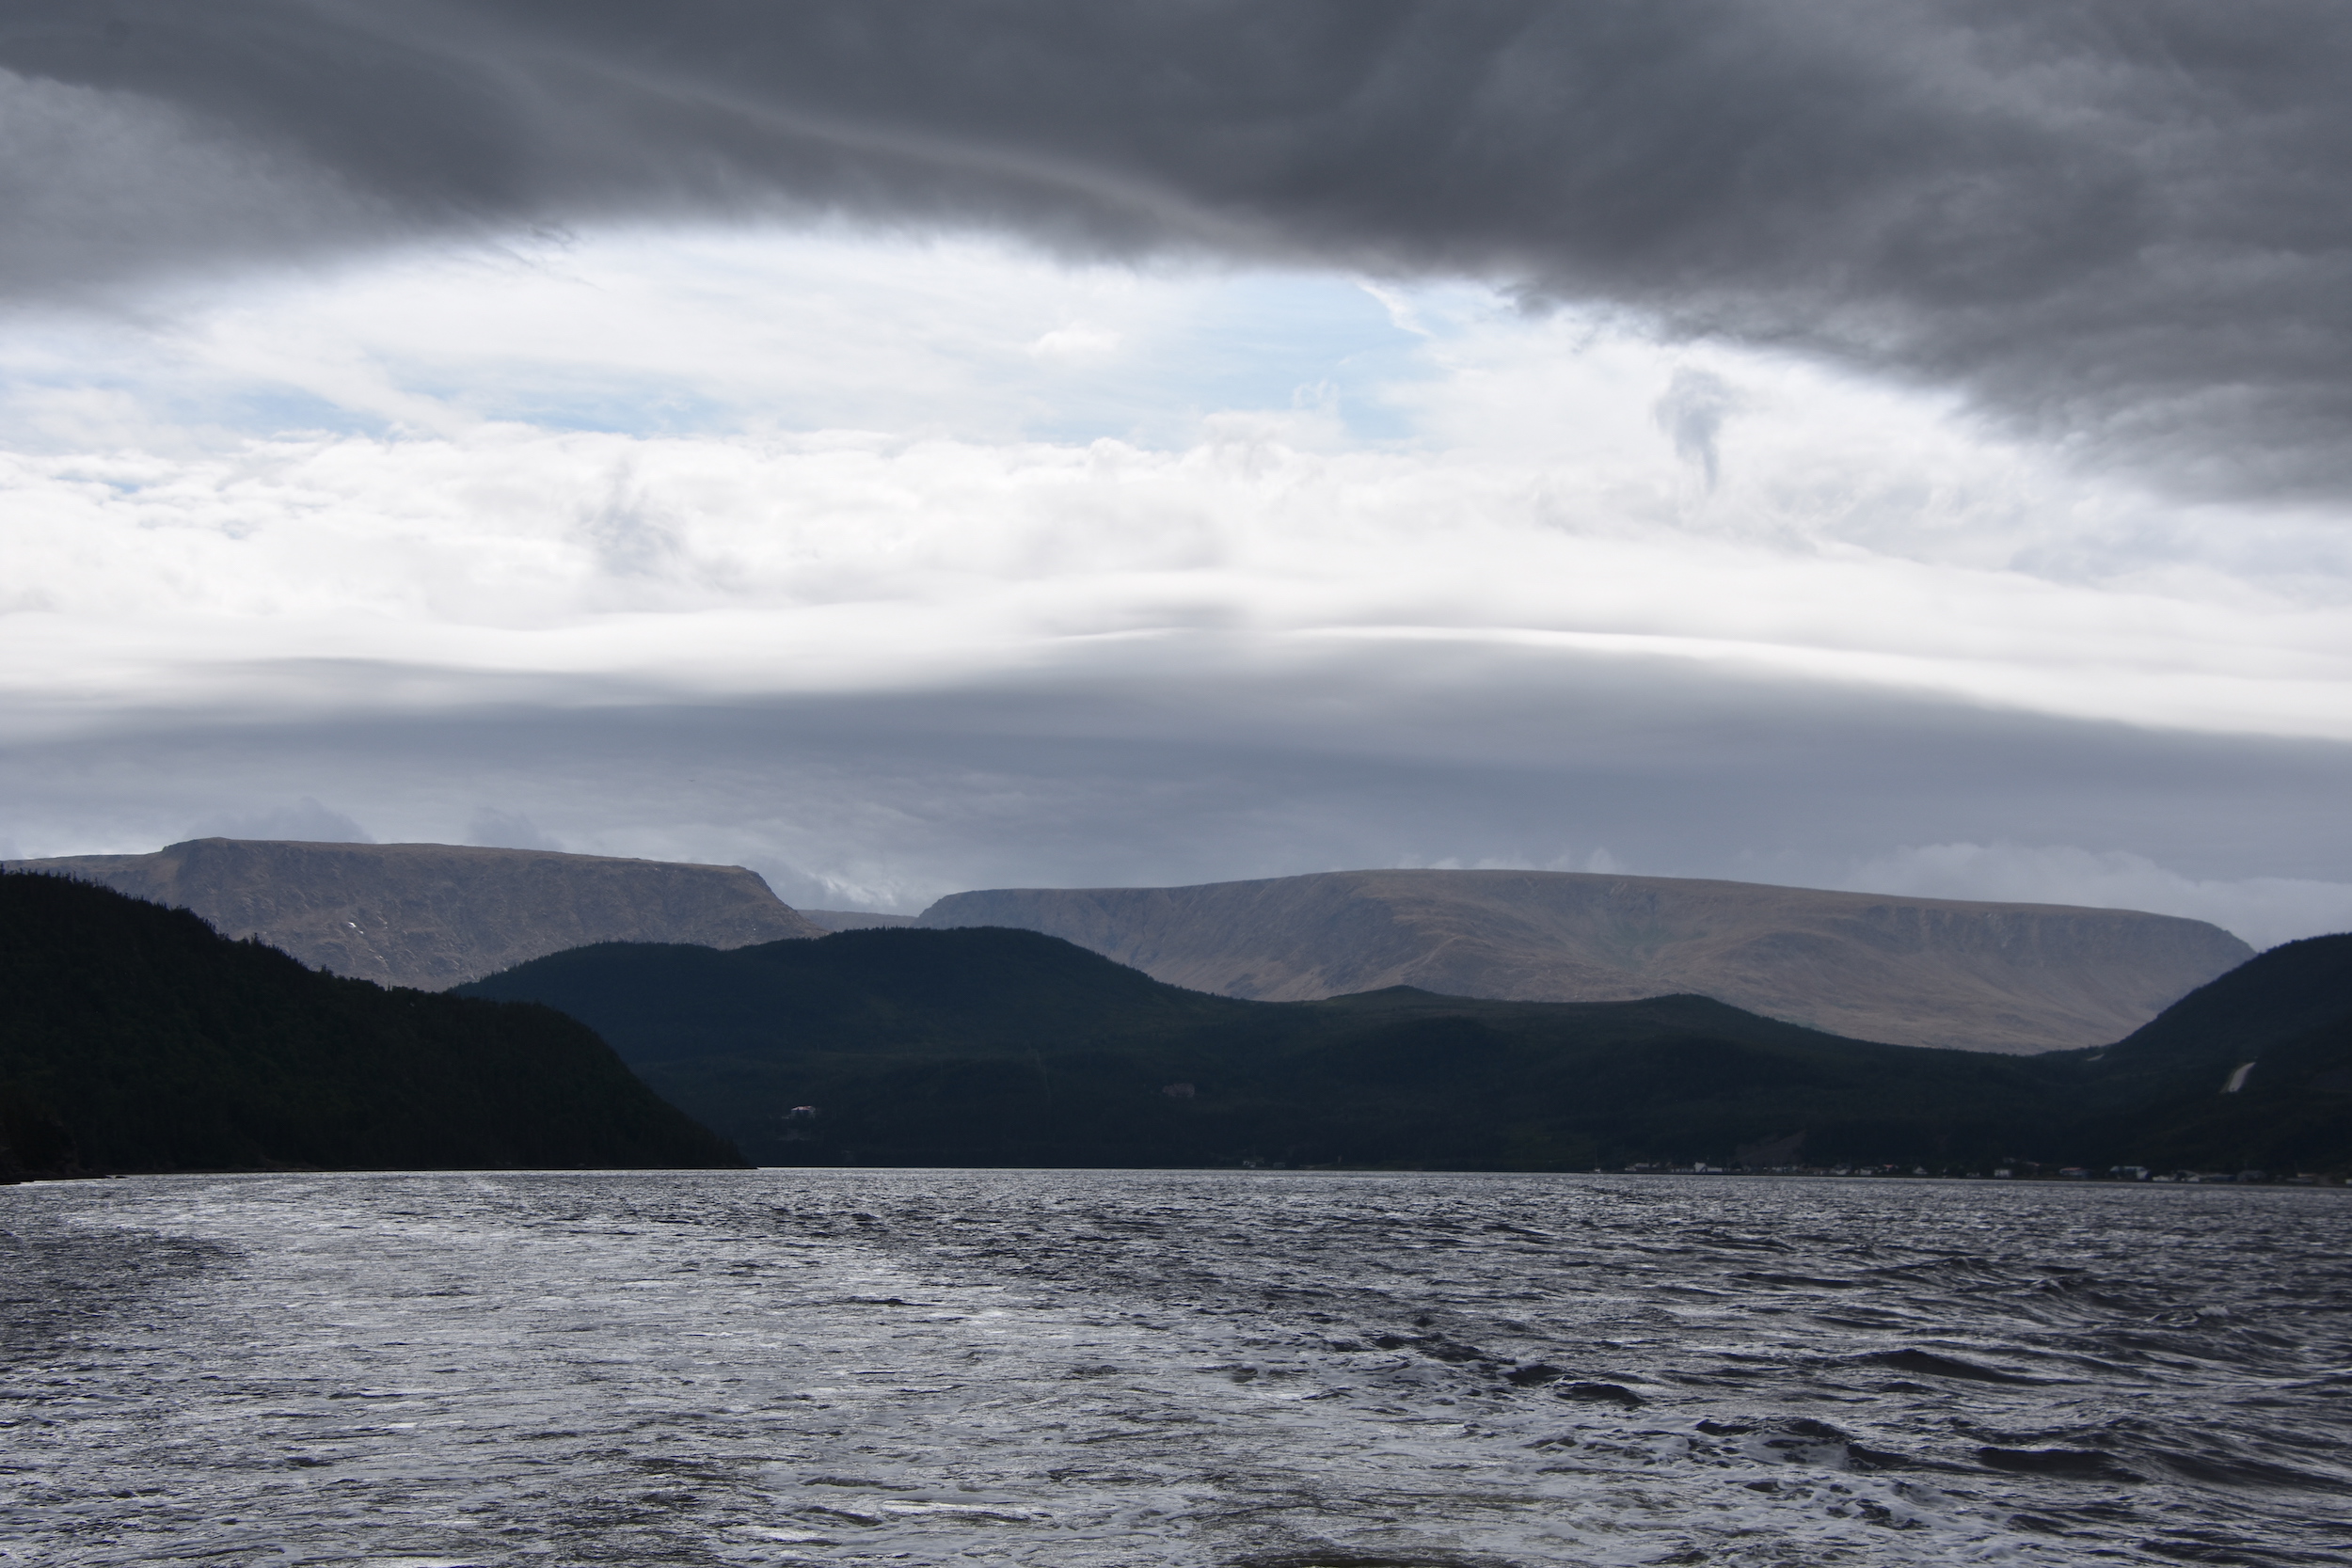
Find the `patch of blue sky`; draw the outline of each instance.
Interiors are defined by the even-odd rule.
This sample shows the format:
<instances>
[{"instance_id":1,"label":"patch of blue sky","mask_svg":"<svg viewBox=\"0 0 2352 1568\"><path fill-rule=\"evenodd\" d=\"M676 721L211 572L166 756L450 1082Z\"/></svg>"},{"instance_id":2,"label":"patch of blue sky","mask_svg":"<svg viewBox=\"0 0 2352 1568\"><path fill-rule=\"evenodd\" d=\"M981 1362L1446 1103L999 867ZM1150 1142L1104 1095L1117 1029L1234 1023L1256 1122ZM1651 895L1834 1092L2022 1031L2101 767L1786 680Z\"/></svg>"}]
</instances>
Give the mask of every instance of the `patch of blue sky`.
<instances>
[{"instance_id":1,"label":"patch of blue sky","mask_svg":"<svg viewBox=\"0 0 2352 1568\"><path fill-rule=\"evenodd\" d=\"M240 435L262 436L316 435L345 436L382 436L389 433L397 423L375 411L348 404L298 387L265 382L210 388L199 395L184 395L162 400L157 412L186 427L212 423Z\"/></svg>"},{"instance_id":2,"label":"patch of blue sky","mask_svg":"<svg viewBox=\"0 0 2352 1568\"><path fill-rule=\"evenodd\" d=\"M725 232L589 235L539 256L414 255L342 275L263 280L164 317L0 323L0 441L24 448L183 441L313 434L449 433L482 421L661 438L852 430L915 437L1084 444L1105 436L1165 451L1195 444L1216 415L1311 413L1322 439L1366 445L1409 442L1426 383L1452 373L1438 349L1448 332L1502 309L1488 292L1454 285L1395 292L1336 273L1069 266L989 244L918 244L850 235Z\"/></svg>"},{"instance_id":3,"label":"patch of blue sky","mask_svg":"<svg viewBox=\"0 0 2352 1568\"><path fill-rule=\"evenodd\" d=\"M1109 436L1149 446L1181 445L1194 436L1202 419L1217 414L1313 409L1336 420L1351 440L1371 443L1401 441L1414 434L1404 409L1388 396L1388 388L1437 374L1425 352L1427 340L1400 326L1379 298L1347 277L1260 274L1232 277L1198 293L1186 308L1092 363L1077 354L1038 378L1042 406L1026 423L1035 438L1078 443Z\"/></svg>"},{"instance_id":4,"label":"patch of blue sky","mask_svg":"<svg viewBox=\"0 0 2352 1568\"><path fill-rule=\"evenodd\" d=\"M390 363L381 367L403 392L444 406L467 420L521 424L554 432L610 433L646 437L685 436L734 434L749 422L740 401L706 389L688 377L649 373L622 364L589 371L576 365L546 366L509 363L457 371L445 365Z\"/></svg>"},{"instance_id":5,"label":"patch of blue sky","mask_svg":"<svg viewBox=\"0 0 2352 1568\"><path fill-rule=\"evenodd\" d=\"M387 420L298 388L265 382L182 381L147 378L110 371L82 375L53 374L0 377L0 450L32 452L185 448L281 434L376 435L388 430Z\"/></svg>"},{"instance_id":6,"label":"patch of blue sky","mask_svg":"<svg viewBox=\"0 0 2352 1568\"><path fill-rule=\"evenodd\" d=\"M608 354L569 344L558 355L516 344L476 359L452 344L422 356L378 356L374 364L402 390L461 409L467 418L646 436L853 429L978 439L1084 444L1105 436L1152 448L1180 448L1199 438L1204 420L1226 413L1316 411L1356 443L1399 442L1413 433L1389 388L1435 374L1423 335L1404 328L1381 299L1345 276L1263 273L1136 278L1062 299L1028 296L993 321L986 286L964 321L940 321L939 293L954 294L954 258L941 258L942 277L864 279L788 277L771 294L739 278L735 289L679 290L663 302L682 329L667 345L616 342ZM707 337L713 317L741 320L740 340L714 353Z\"/></svg>"}]
</instances>

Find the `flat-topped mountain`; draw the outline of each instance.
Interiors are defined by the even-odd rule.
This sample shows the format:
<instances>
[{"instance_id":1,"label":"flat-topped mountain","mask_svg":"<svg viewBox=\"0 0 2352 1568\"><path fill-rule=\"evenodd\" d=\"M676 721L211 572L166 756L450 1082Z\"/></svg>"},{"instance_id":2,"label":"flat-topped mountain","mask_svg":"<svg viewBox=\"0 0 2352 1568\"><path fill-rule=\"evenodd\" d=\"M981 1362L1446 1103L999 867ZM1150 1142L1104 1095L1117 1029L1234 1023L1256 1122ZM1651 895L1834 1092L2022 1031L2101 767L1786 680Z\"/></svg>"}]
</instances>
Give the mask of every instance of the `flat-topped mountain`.
<instances>
[{"instance_id":1,"label":"flat-topped mountain","mask_svg":"<svg viewBox=\"0 0 2352 1568\"><path fill-rule=\"evenodd\" d=\"M2022 1053L2102 1044L2131 1033L2178 998L2253 956L2246 942L2205 922L2126 911L1914 898L1711 880L1516 871L1373 870L1169 888L992 890L950 895L920 917L930 927L1007 926L1056 935L1181 987L1259 1000L1309 1000L1406 985L1447 995L1518 1001L1604 1002L1690 992L1851 1038Z\"/></svg>"},{"instance_id":2,"label":"flat-topped mountain","mask_svg":"<svg viewBox=\"0 0 2352 1568\"><path fill-rule=\"evenodd\" d=\"M825 933L776 897L750 869L516 849L419 844L365 845L209 838L179 843L147 855L87 856L7 863L7 869L58 872L160 904L188 908L230 939L252 937L334 974L428 990L443 990L547 954L601 942L655 942L730 948Z\"/></svg>"}]
</instances>

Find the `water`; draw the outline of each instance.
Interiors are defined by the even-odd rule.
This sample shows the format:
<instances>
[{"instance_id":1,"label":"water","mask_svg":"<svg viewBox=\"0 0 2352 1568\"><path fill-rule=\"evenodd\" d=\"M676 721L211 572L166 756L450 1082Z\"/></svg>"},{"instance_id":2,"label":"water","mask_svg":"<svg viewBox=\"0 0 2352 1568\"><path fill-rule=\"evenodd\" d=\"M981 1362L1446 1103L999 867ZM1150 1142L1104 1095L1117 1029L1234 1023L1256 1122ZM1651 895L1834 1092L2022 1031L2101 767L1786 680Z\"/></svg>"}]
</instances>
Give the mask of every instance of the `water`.
<instances>
[{"instance_id":1,"label":"water","mask_svg":"<svg viewBox=\"0 0 2352 1568\"><path fill-rule=\"evenodd\" d=\"M2352 1554L2352 1299L2345 1193L1731 1179L803 1171L698 1175L388 1175L151 1179L0 1189L1 1562L78 1564L778 1564L1308 1565L2338 1563Z\"/></svg>"}]
</instances>

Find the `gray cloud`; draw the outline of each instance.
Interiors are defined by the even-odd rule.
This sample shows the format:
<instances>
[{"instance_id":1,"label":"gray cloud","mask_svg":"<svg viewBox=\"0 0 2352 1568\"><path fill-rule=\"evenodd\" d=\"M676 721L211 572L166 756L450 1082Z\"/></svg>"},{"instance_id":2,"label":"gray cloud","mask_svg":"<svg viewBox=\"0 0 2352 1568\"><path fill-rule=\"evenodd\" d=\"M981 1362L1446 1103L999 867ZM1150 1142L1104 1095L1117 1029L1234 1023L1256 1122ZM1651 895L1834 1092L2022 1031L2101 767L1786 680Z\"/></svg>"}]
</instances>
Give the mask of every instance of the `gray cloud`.
<instances>
[{"instance_id":1,"label":"gray cloud","mask_svg":"<svg viewBox=\"0 0 2352 1568\"><path fill-rule=\"evenodd\" d=\"M890 223L1009 227L1072 252L1184 252L1494 278L1543 298L1611 299L1680 331L1807 347L1886 373L1965 388L2000 419L2199 491L2339 496L2352 485L2352 16L2322 0L2081 3L1543 5L1532 0L1197 0L1173 6L1056 0L755 5L736 0L446 0L381 8L325 0L17 0L0 20L0 128L11 223L5 286L37 298L184 269L612 216L840 213Z\"/></svg>"},{"instance_id":2,"label":"gray cloud","mask_svg":"<svg viewBox=\"0 0 2352 1568\"><path fill-rule=\"evenodd\" d=\"M2199 736L2002 713L1948 702L1790 685L1645 660L1419 651L1257 675L1200 666L1187 681L1148 684L1108 657L1096 669L967 690L697 705L546 702L431 716L266 722L161 718L106 735L0 747L1 827L26 854L155 847L219 800L246 800L294 778L364 813L385 838L451 840L488 797L576 850L749 863L801 903L918 906L941 893L975 886L1153 884L1387 864L1590 865L1598 850L1625 871L1827 885L1847 881L2066 901L2143 903L2187 879L2228 879L2233 922L2273 940L2344 900L2310 883L2352 883L2340 804L2352 789L2352 745ZM2081 851L2033 858L1903 854L1904 847L2012 841L2027 822L2033 845ZM2258 878L2296 879L2303 889L2254 887Z\"/></svg>"},{"instance_id":3,"label":"gray cloud","mask_svg":"<svg viewBox=\"0 0 2352 1568\"><path fill-rule=\"evenodd\" d=\"M189 830L189 836L214 836L352 844L364 844L376 842L353 817L326 806L314 798L305 797L294 803L265 808L216 812L198 819Z\"/></svg>"},{"instance_id":4,"label":"gray cloud","mask_svg":"<svg viewBox=\"0 0 2352 1568\"><path fill-rule=\"evenodd\" d=\"M561 850L564 846L538 828L529 816L485 806L475 812L466 827L463 842L469 845L538 850Z\"/></svg>"},{"instance_id":5,"label":"gray cloud","mask_svg":"<svg viewBox=\"0 0 2352 1568\"><path fill-rule=\"evenodd\" d=\"M1661 429L1669 436L1679 458L1699 467L1709 490L1714 489L1719 478L1718 436L1724 420L1738 406L1738 396L1721 377L1701 370L1678 369L1653 412Z\"/></svg>"}]
</instances>

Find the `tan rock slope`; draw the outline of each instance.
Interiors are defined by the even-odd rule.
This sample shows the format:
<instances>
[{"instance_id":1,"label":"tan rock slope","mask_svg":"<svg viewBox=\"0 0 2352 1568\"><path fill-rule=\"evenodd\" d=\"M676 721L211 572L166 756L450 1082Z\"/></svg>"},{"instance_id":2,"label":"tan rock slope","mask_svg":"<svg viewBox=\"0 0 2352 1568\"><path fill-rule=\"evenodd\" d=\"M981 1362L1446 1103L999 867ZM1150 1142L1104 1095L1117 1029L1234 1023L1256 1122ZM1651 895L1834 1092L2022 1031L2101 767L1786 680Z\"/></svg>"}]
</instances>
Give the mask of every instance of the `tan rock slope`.
<instances>
[{"instance_id":1,"label":"tan rock slope","mask_svg":"<svg viewBox=\"0 0 2352 1568\"><path fill-rule=\"evenodd\" d=\"M256 937L315 967L384 984L439 990L564 948L611 940L681 942L725 948L826 933L776 898L762 879L748 869L525 850L420 844L361 845L208 838L175 844L154 854L79 857L7 863L10 869L62 871L148 900L189 908L230 938Z\"/></svg>"},{"instance_id":2,"label":"tan rock slope","mask_svg":"<svg viewBox=\"0 0 2352 1568\"><path fill-rule=\"evenodd\" d=\"M1062 937L1177 985L1249 999L1307 1000L1404 984L1445 994L1518 1000L1606 1002L1692 991L1769 1016L1863 1039L2023 1053L2118 1040L2182 995L2253 956L2244 942L2207 923L2127 911L1909 898L1709 880L1507 871L1391 870L1336 873L1177 888L979 891L943 897L920 917L929 926L1009 925Z\"/></svg>"}]
</instances>

